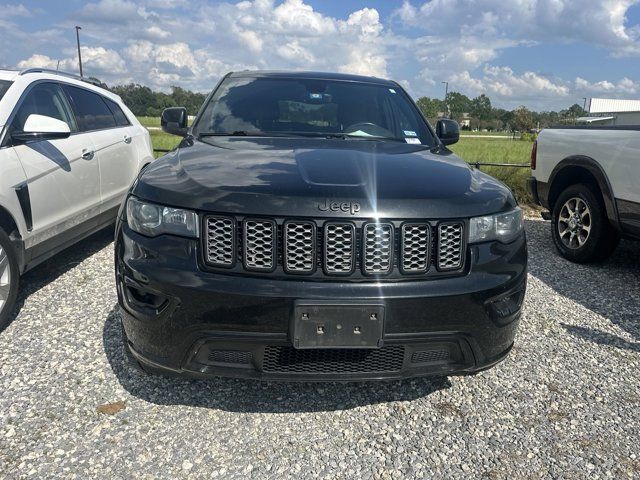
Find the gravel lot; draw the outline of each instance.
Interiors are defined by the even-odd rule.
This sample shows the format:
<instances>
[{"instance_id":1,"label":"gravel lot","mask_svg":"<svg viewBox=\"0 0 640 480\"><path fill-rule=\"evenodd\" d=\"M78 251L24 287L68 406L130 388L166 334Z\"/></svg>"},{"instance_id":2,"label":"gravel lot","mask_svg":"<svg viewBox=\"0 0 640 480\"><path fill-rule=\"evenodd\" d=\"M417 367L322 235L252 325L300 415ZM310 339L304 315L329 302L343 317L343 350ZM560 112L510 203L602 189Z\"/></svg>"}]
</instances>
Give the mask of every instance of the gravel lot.
<instances>
[{"instance_id":1,"label":"gravel lot","mask_svg":"<svg viewBox=\"0 0 640 480\"><path fill-rule=\"evenodd\" d=\"M192 381L146 377L125 366L112 270L111 232L99 233L26 275L16 320L0 335L0 478L287 478L514 478L639 478L640 472L640 250L638 244L623 243L611 261L599 266L575 266L559 258L552 247L546 222L527 220L530 243L530 283L519 335L511 356L497 367L479 375L387 383L347 384L272 384L233 380ZM106 408L100 414L98 406L124 401Z\"/></svg>"}]
</instances>

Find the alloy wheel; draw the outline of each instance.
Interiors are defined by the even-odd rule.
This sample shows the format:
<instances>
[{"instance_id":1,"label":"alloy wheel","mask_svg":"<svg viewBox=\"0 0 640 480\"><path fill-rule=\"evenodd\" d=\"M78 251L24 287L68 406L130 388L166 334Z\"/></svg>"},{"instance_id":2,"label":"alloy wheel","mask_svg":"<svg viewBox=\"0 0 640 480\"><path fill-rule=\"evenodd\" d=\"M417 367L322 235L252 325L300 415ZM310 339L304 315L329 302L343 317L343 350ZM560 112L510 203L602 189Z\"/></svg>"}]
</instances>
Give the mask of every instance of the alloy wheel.
<instances>
[{"instance_id":1,"label":"alloy wheel","mask_svg":"<svg viewBox=\"0 0 640 480\"><path fill-rule=\"evenodd\" d=\"M565 202L560 211L557 225L559 236L563 244L571 249L577 249L582 247L588 240L592 226L592 217L590 208L582 198L576 197L572 197Z\"/></svg>"},{"instance_id":2,"label":"alloy wheel","mask_svg":"<svg viewBox=\"0 0 640 480\"><path fill-rule=\"evenodd\" d=\"M9 261L9 258L6 251L0 246L0 311L1 313L7 303L9 296L11 285L11 273Z\"/></svg>"}]
</instances>

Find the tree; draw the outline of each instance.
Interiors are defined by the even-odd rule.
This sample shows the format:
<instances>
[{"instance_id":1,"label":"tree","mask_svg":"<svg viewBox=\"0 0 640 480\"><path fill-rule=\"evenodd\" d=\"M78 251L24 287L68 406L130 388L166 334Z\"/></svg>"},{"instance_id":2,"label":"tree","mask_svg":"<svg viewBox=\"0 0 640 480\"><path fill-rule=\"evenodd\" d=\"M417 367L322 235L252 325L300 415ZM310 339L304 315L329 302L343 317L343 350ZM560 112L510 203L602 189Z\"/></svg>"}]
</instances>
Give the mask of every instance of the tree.
<instances>
[{"instance_id":1,"label":"tree","mask_svg":"<svg viewBox=\"0 0 640 480\"><path fill-rule=\"evenodd\" d=\"M534 122L532 112L524 106L520 106L519 108L514 111L514 125L517 130L523 132L527 132L534 128Z\"/></svg>"},{"instance_id":2,"label":"tree","mask_svg":"<svg viewBox=\"0 0 640 480\"><path fill-rule=\"evenodd\" d=\"M429 119L434 119L438 117L440 112L444 112L445 110L443 101L439 99L426 97L422 97L417 100L417 105L425 117Z\"/></svg>"},{"instance_id":3,"label":"tree","mask_svg":"<svg viewBox=\"0 0 640 480\"><path fill-rule=\"evenodd\" d=\"M588 113L578 104L574 104L566 110L561 110L558 115L567 122L570 123L575 123L575 119L582 116L584 116Z\"/></svg>"},{"instance_id":4,"label":"tree","mask_svg":"<svg viewBox=\"0 0 640 480\"><path fill-rule=\"evenodd\" d=\"M179 106L185 107L189 115L195 115L205 100L205 95L200 93L195 93L177 86L173 86L170 94L159 92L154 92L148 87L137 84L130 84L113 87L111 90L122 98L123 102L128 106L135 115L140 116L159 116L164 108Z\"/></svg>"},{"instance_id":5,"label":"tree","mask_svg":"<svg viewBox=\"0 0 640 480\"><path fill-rule=\"evenodd\" d=\"M482 121L490 119L492 111L491 101L484 93L479 96L474 98L470 103L470 112L471 116Z\"/></svg>"},{"instance_id":6,"label":"tree","mask_svg":"<svg viewBox=\"0 0 640 480\"><path fill-rule=\"evenodd\" d=\"M447 94L446 101L446 106L447 106L451 116L451 118L455 119L459 121L462 117L464 113L469 113L471 105L471 100L465 95L458 92L452 91Z\"/></svg>"}]
</instances>

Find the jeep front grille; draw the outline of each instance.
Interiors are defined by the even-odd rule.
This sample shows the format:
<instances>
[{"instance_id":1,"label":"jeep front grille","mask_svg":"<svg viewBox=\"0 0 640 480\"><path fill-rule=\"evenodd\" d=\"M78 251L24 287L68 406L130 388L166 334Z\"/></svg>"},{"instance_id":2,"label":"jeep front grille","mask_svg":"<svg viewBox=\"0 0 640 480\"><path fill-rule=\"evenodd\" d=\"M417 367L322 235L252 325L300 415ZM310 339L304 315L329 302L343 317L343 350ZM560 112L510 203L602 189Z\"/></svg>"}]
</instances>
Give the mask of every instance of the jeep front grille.
<instances>
[{"instance_id":1,"label":"jeep front grille","mask_svg":"<svg viewBox=\"0 0 640 480\"><path fill-rule=\"evenodd\" d=\"M325 277L346 276L350 279L364 281L372 276L383 279L412 278L416 279L458 274L464 271L466 251L464 222L413 221L391 220L375 222L365 220L341 221L318 219L249 218L215 215L205 216L203 222L204 263L210 268L225 268L232 273L251 272L281 277L293 274L319 280Z\"/></svg>"},{"instance_id":2,"label":"jeep front grille","mask_svg":"<svg viewBox=\"0 0 640 480\"><path fill-rule=\"evenodd\" d=\"M206 246L206 259L209 264L222 267L229 267L233 265L235 261L235 250L236 246L235 235L236 228L234 219L226 217L208 216L205 221L204 238Z\"/></svg>"},{"instance_id":3,"label":"jeep front grille","mask_svg":"<svg viewBox=\"0 0 640 480\"><path fill-rule=\"evenodd\" d=\"M429 224L421 223L412 223L402 225L401 246L401 268L404 273L423 273L427 271L430 263L431 243L431 228Z\"/></svg>"},{"instance_id":4,"label":"jeep front grille","mask_svg":"<svg viewBox=\"0 0 640 480\"><path fill-rule=\"evenodd\" d=\"M325 227L324 255L325 267L326 274L348 274L352 273L355 267L355 252L356 248L355 229L353 224L347 223L327 223Z\"/></svg>"},{"instance_id":5,"label":"jeep front grille","mask_svg":"<svg viewBox=\"0 0 640 480\"><path fill-rule=\"evenodd\" d=\"M292 273L307 273L313 271L315 267L316 233L314 224L310 222L287 221L284 227L284 262L286 271Z\"/></svg>"},{"instance_id":6,"label":"jeep front grille","mask_svg":"<svg viewBox=\"0 0 640 480\"><path fill-rule=\"evenodd\" d=\"M243 258L245 267L249 270L262 271L270 271L274 269L275 265L276 243L276 223L272 220L265 220L252 219L244 221L243 239L244 243Z\"/></svg>"},{"instance_id":7,"label":"jeep front grille","mask_svg":"<svg viewBox=\"0 0 640 480\"><path fill-rule=\"evenodd\" d=\"M459 223L446 223L438 225L438 233L439 237L438 244L438 269L442 271L456 270L461 267L463 259L463 225Z\"/></svg>"},{"instance_id":8,"label":"jeep front grille","mask_svg":"<svg viewBox=\"0 0 640 480\"><path fill-rule=\"evenodd\" d=\"M389 224L375 223L369 223L364 226L364 246L363 244L364 254L363 261L365 274L385 274L390 272L393 266L392 262L394 237L393 234L393 226Z\"/></svg>"}]
</instances>

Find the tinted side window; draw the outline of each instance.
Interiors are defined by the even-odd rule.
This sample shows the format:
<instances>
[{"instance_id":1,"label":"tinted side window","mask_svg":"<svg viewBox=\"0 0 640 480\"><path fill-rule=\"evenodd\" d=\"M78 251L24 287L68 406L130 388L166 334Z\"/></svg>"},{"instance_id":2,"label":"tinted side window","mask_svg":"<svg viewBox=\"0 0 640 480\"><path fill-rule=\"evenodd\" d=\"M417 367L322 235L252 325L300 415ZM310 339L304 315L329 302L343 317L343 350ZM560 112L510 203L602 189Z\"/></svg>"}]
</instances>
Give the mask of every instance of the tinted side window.
<instances>
[{"instance_id":1,"label":"tinted side window","mask_svg":"<svg viewBox=\"0 0 640 480\"><path fill-rule=\"evenodd\" d=\"M22 131L27 118L32 114L42 115L54 118L66 122L72 132L77 130L75 120L70 107L64 94L60 86L55 83L38 83L27 94L24 98L12 122L12 128L18 131Z\"/></svg>"},{"instance_id":2,"label":"tinted side window","mask_svg":"<svg viewBox=\"0 0 640 480\"><path fill-rule=\"evenodd\" d=\"M104 98L104 100L113 114L116 122L117 126L128 126L131 124L125 114L117 103L109 99Z\"/></svg>"},{"instance_id":3,"label":"tinted side window","mask_svg":"<svg viewBox=\"0 0 640 480\"><path fill-rule=\"evenodd\" d=\"M2 99L2 98L11 85L12 83L13 82L2 80L0 80L0 99Z\"/></svg>"},{"instance_id":4,"label":"tinted side window","mask_svg":"<svg viewBox=\"0 0 640 480\"><path fill-rule=\"evenodd\" d=\"M74 111L76 115L79 131L88 131L116 127L116 122L114 116L101 96L87 90L67 85L64 85L64 89L71 99Z\"/></svg>"}]
</instances>

